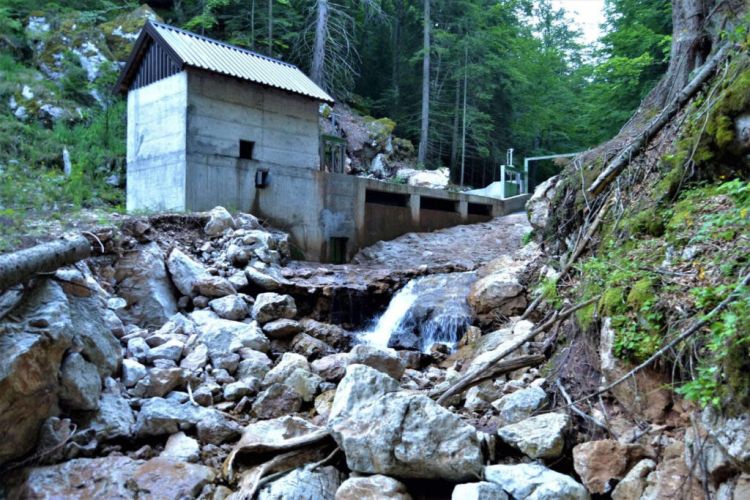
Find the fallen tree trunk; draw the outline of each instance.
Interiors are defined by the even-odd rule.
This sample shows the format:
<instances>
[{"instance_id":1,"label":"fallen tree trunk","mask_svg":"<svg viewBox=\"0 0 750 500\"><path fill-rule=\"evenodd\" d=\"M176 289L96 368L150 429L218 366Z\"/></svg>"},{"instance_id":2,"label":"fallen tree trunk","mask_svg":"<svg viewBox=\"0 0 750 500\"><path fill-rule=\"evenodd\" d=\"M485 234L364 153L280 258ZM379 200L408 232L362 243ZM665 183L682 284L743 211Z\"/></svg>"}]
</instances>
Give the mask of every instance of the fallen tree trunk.
<instances>
[{"instance_id":1,"label":"fallen tree trunk","mask_svg":"<svg viewBox=\"0 0 750 500\"><path fill-rule=\"evenodd\" d=\"M71 238L53 241L15 252L0 255L0 290L4 290L23 282L39 273L53 272L61 267L75 263L90 256L92 252L91 244L87 238L80 234Z\"/></svg>"},{"instance_id":2,"label":"fallen tree trunk","mask_svg":"<svg viewBox=\"0 0 750 500\"><path fill-rule=\"evenodd\" d=\"M605 190L629 164L632 159L677 113L698 91L714 72L719 64L727 55L730 45L725 45L706 62L699 72L677 95L665 108L647 127L644 131L635 138L631 144L621 151L617 157L602 171L588 189L589 194L597 195Z\"/></svg>"},{"instance_id":3,"label":"fallen tree trunk","mask_svg":"<svg viewBox=\"0 0 750 500\"><path fill-rule=\"evenodd\" d=\"M557 322L565 319L578 310L591 304L599 300L599 297L595 297L582 303L567 309L561 312L555 312L550 319L527 334L520 337L485 363L460 378L437 399L437 403L443 405L453 396L461 393L474 384L477 379L485 376L490 368L494 367L497 363L546 330Z\"/></svg>"}]
</instances>

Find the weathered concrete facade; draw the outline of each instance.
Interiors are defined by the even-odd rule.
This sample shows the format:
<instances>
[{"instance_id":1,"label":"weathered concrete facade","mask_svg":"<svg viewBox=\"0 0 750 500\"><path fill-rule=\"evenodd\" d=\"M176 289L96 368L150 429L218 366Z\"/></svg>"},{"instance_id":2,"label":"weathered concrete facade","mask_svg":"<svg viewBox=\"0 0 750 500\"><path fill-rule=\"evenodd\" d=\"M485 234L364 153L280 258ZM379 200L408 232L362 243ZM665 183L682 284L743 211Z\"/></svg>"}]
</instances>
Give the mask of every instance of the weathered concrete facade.
<instances>
[{"instance_id":1,"label":"weathered concrete facade","mask_svg":"<svg viewBox=\"0 0 750 500\"><path fill-rule=\"evenodd\" d=\"M484 220L523 208L526 197L504 200L398 185L320 170L319 103L334 101L294 66L159 23L146 25L118 82L119 88L128 92L127 207L129 211L202 211L221 205L233 210L250 212L289 232L299 253L312 260L347 260L361 247L412 231L424 231Z\"/></svg>"}]
</instances>

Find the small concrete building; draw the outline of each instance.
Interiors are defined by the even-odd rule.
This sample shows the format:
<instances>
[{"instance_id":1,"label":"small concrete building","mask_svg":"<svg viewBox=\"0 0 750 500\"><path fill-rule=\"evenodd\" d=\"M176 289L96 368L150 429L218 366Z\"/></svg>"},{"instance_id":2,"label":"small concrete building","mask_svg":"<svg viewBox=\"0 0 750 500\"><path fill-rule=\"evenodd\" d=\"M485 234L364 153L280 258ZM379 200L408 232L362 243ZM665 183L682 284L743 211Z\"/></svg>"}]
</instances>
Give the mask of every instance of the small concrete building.
<instances>
[{"instance_id":1,"label":"small concrete building","mask_svg":"<svg viewBox=\"0 0 750 500\"><path fill-rule=\"evenodd\" d=\"M291 234L293 244L308 260L347 261L361 247L411 231L423 231L489 219L521 208L526 198L500 200L453 192L391 184L341 173L339 169L321 168L321 155L330 158L329 148L320 146L319 108L322 103L333 104L333 99L295 66L164 24L147 22L117 83L118 92L127 93L128 107L127 144L127 211L204 211L218 205L255 214Z\"/></svg>"}]
</instances>

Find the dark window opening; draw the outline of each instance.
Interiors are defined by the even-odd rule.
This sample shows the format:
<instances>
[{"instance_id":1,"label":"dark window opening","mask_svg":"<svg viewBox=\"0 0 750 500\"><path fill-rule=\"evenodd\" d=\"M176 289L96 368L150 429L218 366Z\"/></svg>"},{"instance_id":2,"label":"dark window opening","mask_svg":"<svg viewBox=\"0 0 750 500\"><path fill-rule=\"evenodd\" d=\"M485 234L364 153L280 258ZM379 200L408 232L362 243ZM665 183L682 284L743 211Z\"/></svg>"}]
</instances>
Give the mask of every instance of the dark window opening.
<instances>
[{"instance_id":1,"label":"dark window opening","mask_svg":"<svg viewBox=\"0 0 750 500\"><path fill-rule=\"evenodd\" d=\"M409 195L407 194L396 193L366 190L366 203L369 203L382 205L402 207L407 207L409 204Z\"/></svg>"},{"instance_id":2,"label":"dark window opening","mask_svg":"<svg viewBox=\"0 0 750 500\"><path fill-rule=\"evenodd\" d=\"M475 215L490 216L492 212L492 207L491 205L475 203L468 203L468 214Z\"/></svg>"},{"instance_id":3,"label":"dark window opening","mask_svg":"<svg viewBox=\"0 0 750 500\"><path fill-rule=\"evenodd\" d=\"M253 160L253 154L255 142L251 141L241 140L239 142L239 157L242 159Z\"/></svg>"},{"instance_id":4,"label":"dark window opening","mask_svg":"<svg viewBox=\"0 0 750 500\"><path fill-rule=\"evenodd\" d=\"M331 237L329 244L330 250L329 252L330 262L334 264L342 264L346 262L346 250L348 238L338 237Z\"/></svg>"},{"instance_id":5,"label":"dark window opening","mask_svg":"<svg viewBox=\"0 0 750 500\"><path fill-rule=\"evenodd\" d=\"M255 174L255 188L265 188L268 184L268 177L269 173L268 170L262 169L258 169Z\"/></svg>"},{"instance_id":6,"label":"dark window opening","mask_svg":"<svg viewBox=\"0 0 750 500\"><path fill-rule=\"evenodd\" d=\"M420 202L420 209L425 209L448 212L457 212L457 202L447 199L436 198L426 197L421 197Z\"/></svg>"}]
</instances>

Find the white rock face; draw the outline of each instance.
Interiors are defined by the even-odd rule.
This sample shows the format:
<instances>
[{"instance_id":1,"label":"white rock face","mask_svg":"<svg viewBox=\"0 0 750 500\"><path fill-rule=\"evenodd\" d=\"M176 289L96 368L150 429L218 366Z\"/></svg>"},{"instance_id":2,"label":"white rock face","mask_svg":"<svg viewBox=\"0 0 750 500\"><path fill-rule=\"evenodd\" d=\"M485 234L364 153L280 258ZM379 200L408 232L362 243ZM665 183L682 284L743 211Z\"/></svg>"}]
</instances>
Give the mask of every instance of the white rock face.
<instances>
[{"instance_id":1,"label":"white rock face","mask_svg":"<svg viewBox=\"0 0 750 500\"><path fill-rule=\"evenodd\" d=\"M484 467L484 476L486 480L500 485L504 491L518 499L541 500L588 500L590 496L584 487L569 476L564 475L537 464L519 464L517 465L496 465Z\"/></svg>"},{"instance_id":2,"label":"white rock face","mask_svg":"<svg viewBox=\"0 0 750 500\"><path fill-rule=\"evenodd\" d=\"M612 493L612 500L635 500L640 498L646 487L646 478L656 467L656 463L650 459L644 459L637 463L617 485Z\"/></svg>"},{"instance_id":3,"label":"white rock face","mask_svg":"<svg viewBox=\"0 0 750 500\"><path fill-rule=\"evenodd\" d=\"M570 424L570 418L567 414L557 413L551 413L534 416L513 424L502 427L498 430L498 434L503 441L517 448L531 458L539 458L550 459L559 457L562 453L564 446L564 435Z\"/></svg>"},{"instance_id":4,"label":"white rock face","mask_svg":"<svg viewBox=\"0 0 750 500\"><path fill-rule=\"evenodd\" d=\"M190 296L196 283L201 279L210 275L201 264L197 262L177 248L174 248L169 255L167 262L167 267L173 282L182 295Z\"/></svg>"},{"instance_id":5,"label":"white rock face","mask_svg":"<svg viewBox=\"0 0 750 500\"><path fill-rule=\"evenodd\" d=\"M60 398L62 403L67 407L74 410L95 410L99 408L99 399L101 392L101 380L95 365L86 361L81 354L75 352L68 355L64 360L61 367L61 387Z\"/></svg>"},{"instance_id":6,"label":"white rock face","mask_svg":"<svg viewBox=\"0 0 750 500\"><path fill-rule=\"evenodd\" d=\"M408 177L408 185L418 187L424 187L434 189L446 189L448 186L450 181L448 168L440 168L433 171L428 170L418 171Z\"/></svg>"},{"instance_id":7,"label":"white rock face","mask_svg":"<svg viewBox=\"0 0 750 500\"><path fill-rule=\"evenodd\" d=\"M237 295L229 295L224 297L211 300L209 303L210 308L220 317L224 319L239 321L247 317L248 311L246 301Z\"/></svg>"},{"instance_id":8,"label":"white rock face","mask_svg":"<svg viewBox=\"0 0 750 500\"><path fill-rule=\"evenodd\" d=\"M552 199L555 196L557 184L559 180L559 176L554 176L540 184L536 188L531 198L527 201L526 208L530 223L535 230L543 230L547 223Z\"/></svg>"},{"instance_id":9,"label":"white rock face","mask_svg":"<svg viewBox=\"0 0 750 500\"><path fill-rule=\"evenodd\" d=\"M476 431L453 414L425 396L400 392L398 382L375 369L362 365L350 365L336 392L328 423L333 436L346 455L348 467L357 472L409 478L438 478L457 481L477 477L481 471L483 458Z\"/></svg>"},{"instance_id":10,"label":"white rock face","mask_svg":"<svg viewBox=\"0 0 750 500\"><path fill-rule=\"evenodd\" d=\"M273 482L258 493L258 500L317 499L327 499L334 498L337 490L343 480L343 475L334 467L328 466L315 469L305 467L296 469L280 479Z\"/></svg>"}]
</instances>

